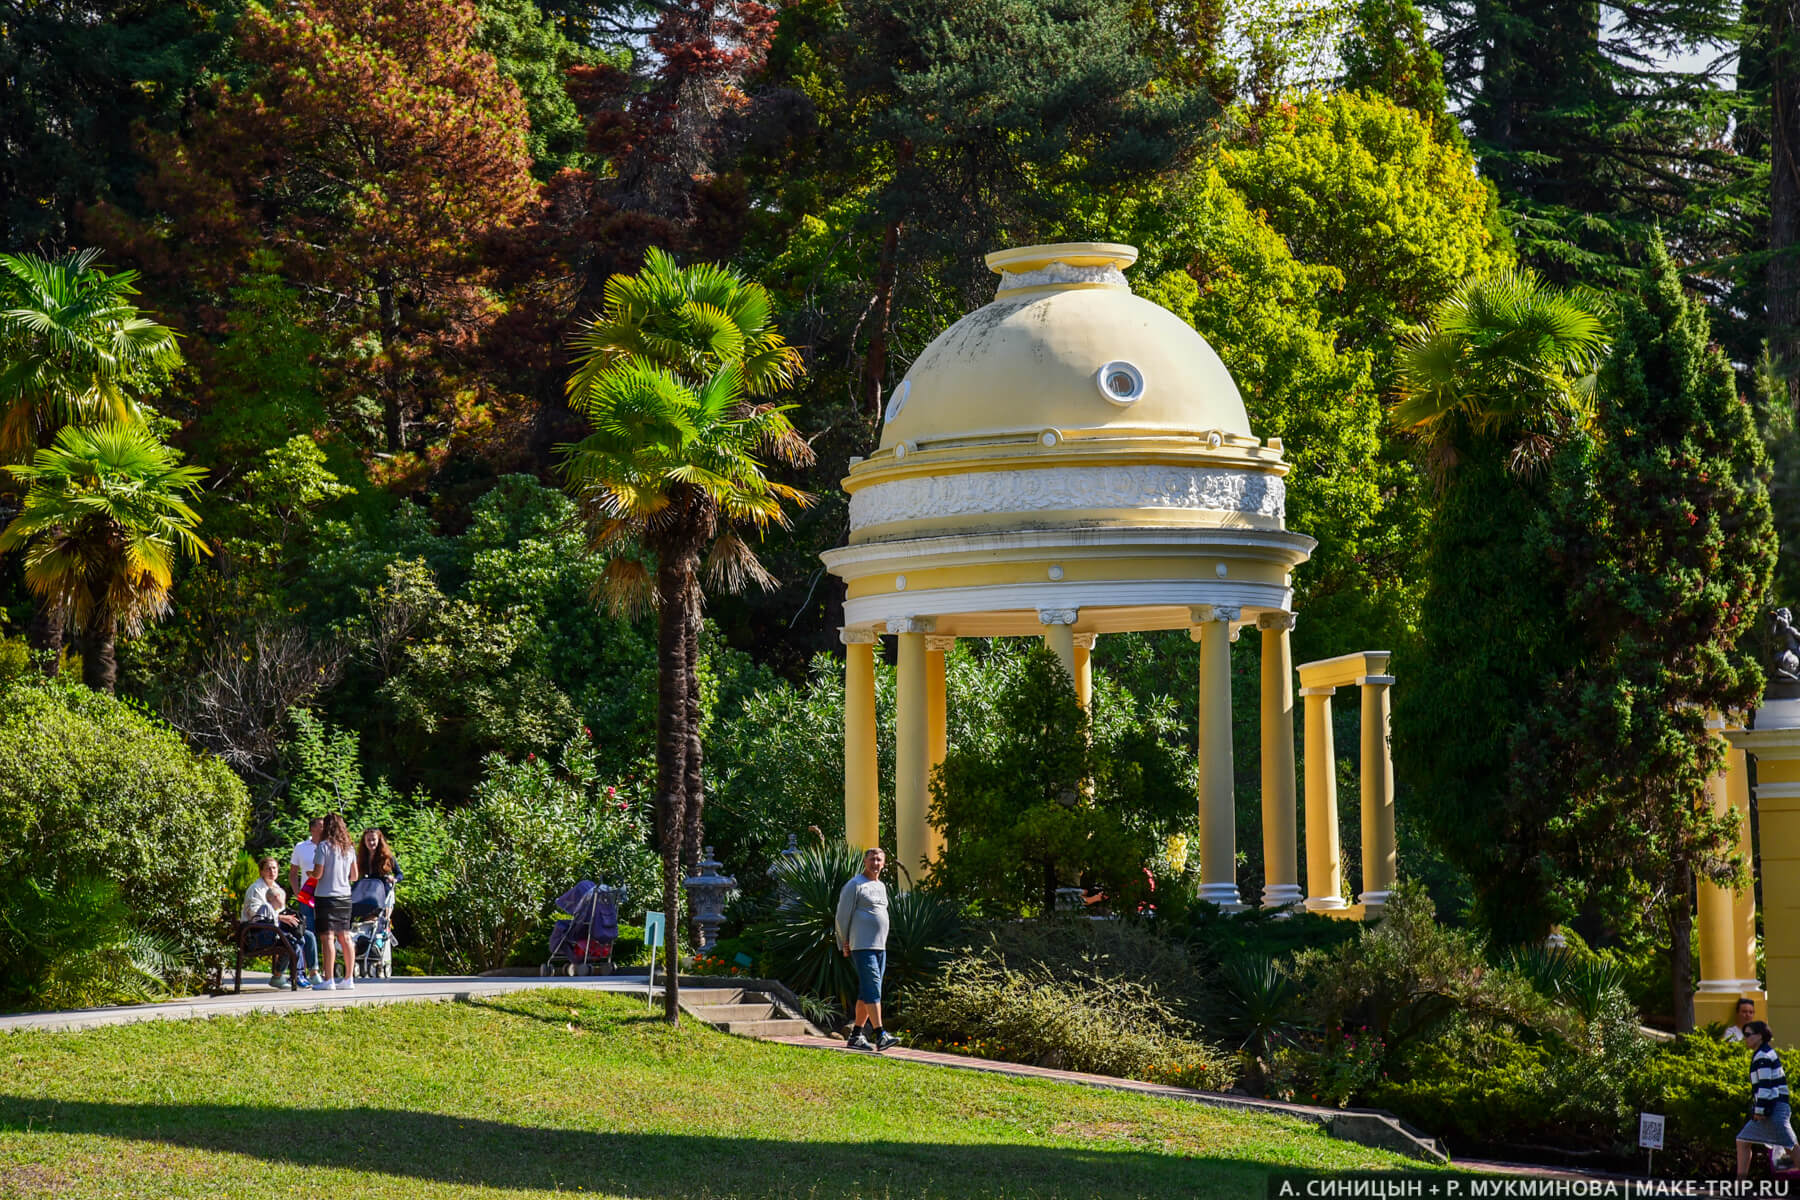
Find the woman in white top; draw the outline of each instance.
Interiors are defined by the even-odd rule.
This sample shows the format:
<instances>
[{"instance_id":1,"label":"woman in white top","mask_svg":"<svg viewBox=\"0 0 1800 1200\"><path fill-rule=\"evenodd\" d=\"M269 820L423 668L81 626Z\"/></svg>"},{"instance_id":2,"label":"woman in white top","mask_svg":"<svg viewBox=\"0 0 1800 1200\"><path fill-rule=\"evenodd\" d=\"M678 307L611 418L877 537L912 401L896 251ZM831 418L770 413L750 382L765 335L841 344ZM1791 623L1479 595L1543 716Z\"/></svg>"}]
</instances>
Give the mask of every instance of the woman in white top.
<instances>
[{"instance_id":1,"label":"woman in white top","mask_svg":"<svg viewBox=\"0 0 1800 1200\"><path fill-rule=\"evenodd\" d=\"M351 944L351 885L359 876L355 845L342 815L334 812L326 817L314 865L308 877L314 879L315 928L321 943L323 981L317 987L326 990L354 990L354 959ZM342 951L347 975L341 982L333 982L337 954Z\"/></svg>"}]
</instances>

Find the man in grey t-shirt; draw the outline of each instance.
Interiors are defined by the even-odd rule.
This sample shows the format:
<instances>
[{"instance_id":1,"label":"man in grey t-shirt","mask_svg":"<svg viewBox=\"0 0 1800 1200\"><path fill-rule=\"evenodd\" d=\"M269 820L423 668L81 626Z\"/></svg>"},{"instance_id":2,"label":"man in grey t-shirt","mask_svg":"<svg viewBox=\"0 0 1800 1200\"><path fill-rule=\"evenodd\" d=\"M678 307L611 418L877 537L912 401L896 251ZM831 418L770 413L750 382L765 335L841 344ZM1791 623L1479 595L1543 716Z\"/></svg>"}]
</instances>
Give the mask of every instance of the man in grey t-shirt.
<instances>
[{"instance_id":1,"label":"man in grey t-shirt","mask_svg":"<svg viewBox=\"0 0 1800 1200\"><path fill-rule=\"evenodd\" d=\"M855 1022L846 1044L852 1049L884 1051L899 1041L882 1028L881 997L889 925L887 889L879 877L885 865L885 854L879 847L865 851L862 873L851 878L841 890L836 911L837 940L845 955L854 961L858 982L858 996L855 1006Z\"/></svg>"}]
</instances>

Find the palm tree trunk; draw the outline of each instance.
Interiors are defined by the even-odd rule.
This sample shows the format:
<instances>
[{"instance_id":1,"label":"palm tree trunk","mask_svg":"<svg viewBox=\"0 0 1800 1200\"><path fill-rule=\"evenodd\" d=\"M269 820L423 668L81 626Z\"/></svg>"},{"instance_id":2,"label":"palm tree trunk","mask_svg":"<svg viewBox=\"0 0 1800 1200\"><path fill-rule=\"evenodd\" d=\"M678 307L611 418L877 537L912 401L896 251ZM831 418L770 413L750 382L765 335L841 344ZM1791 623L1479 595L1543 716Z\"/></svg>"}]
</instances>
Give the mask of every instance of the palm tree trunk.
<instances>
[{"instance_id":1,"label":"palm tree trunk","mask_svg":"<svg viewBox=\"0 0 1800 1200\"><path fill-rule=\"evenodd\" d=\"M657 777L655 808L659 849L662 857L666 963L665 1017L670 1024L679 1024L679 940L681 861L686 829L687 762L687 707L692 678L689 670L687 600L697 565L697 553L686 547L662 547L658 554L658 664L659 682L656 749Z\"/></svg>"},{"instance_id":2,"label":"palm tree trunk","mask_svg":"<svg viewBox=\"0 0 1800 1200\"><path fill-rule=\"evenodd\" d=\"M54 677L60 673L61 655L65 638L66 611L62 602L45 599L40 602L27 630L28 642L32 650L45 653L40 667L47 676Z\"/></svg>"},{"instance_id":3,"label":"palm tree trunk","mask_svg":"<svg viewBox=\"0 0 1800 1200\"><path fill-rule=\"evenodd\" d=\"M695 587L689 594L685 615L687 623L686 640L688 688L684 723L687 739L685 774L685 799L686 805L683 861L687 870L697 875L704 835L702 818L704 802L702 767L703 755L701 728L700 690L698 686L698 655L702 617L699 588Z\"/></svg>"},{"instance_id":4,"label":"palm tree trunk","mask_svg":"<svg viewBox=\"0 0 1800 1200\"><path fill-rule=\"evenodd\" d=\"M111 614L97 605L78 640L82 656L83 683L92 690L113 694L116 689L117 664L116 659L117 625Z\"/></svg>"}]
</instances>

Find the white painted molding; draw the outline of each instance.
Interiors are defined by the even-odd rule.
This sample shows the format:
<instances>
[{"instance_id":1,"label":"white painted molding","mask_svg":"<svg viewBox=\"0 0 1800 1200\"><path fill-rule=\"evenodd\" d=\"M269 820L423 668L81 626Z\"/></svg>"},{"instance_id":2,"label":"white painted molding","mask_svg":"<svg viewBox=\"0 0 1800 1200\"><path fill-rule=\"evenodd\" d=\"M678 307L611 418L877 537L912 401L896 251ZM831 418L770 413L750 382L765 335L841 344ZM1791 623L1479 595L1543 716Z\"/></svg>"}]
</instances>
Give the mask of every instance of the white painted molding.
<instances>
[{"instance_id":1,"label":"white painted molding","mask_svg":"<svg viewBox=\"0 0 1800 1200\"><path fill-rule=\"evenodd\" d=\"M1282 884L1278 885L1265 885L1262 890L1261 907L1265 909L1282 909L1303 903L1305 898L1303 889L1298 884Z\"/></svg>"},{"instance_id":2,"label":"white painted molding","mask_svg":"<svg viewBox=\"0 0 1800 1200\"><path fill-rule=\"evenodd\" d=\"M1753 979L1747 980L1737 979L1711 980L1701 979L1696 986L1696 992L1709 994L1760 993L1762 989L1760 981Z\"/></svg>"},{"instance_id":3,"label":"white painted molding","mask_svg":"<svg viewBox=\"0 0 1800 1200\"><path fill-rule=\"evenodd\" d=\"M1313 912L1341 910L1348 907L1347 903L1339 896L1326 896L1324 897L1307 897L1304 903L1307 911Z\"/></svg>"},{"instance_id":4,"label":"white painted molding","mask_svg":"<svg viewBox=\"0 0 1800 1200\"><path fill-rule=\"evenodd\" d=\"M1337 689L1333 687L1303 687L1298 690L1298 695L1303 697L1316 695L1328 697L1334 695Z\"/></svg>"},{"instance_id":5,"label":"white painted molding","mask_svg":"<svg viewBox=\"0 0 1800 1200\"><path fill-rule=\"evenodd\" d=\"M846 645L861 644L878 644L881 635L876 631L871 629L860 629L840 628L839 633L841 643Z\"/></svg>"},{"instance_id":6,"label":"white painted molding","mask_svg":"<svg viewBox=\"0 0 1800 1200\"><path fill-rule=\"evenodd\" d=\"M1247 513L1279 520L1285 519L1285 483L1279 475L1243 468L1210 468L1169 465L1127 465L980 471L896 479L862 488L850 497L849 511L851 532L898 522L931 518L1083 510L1140 509Z\"/></svg>"},{"instance_id":7,"label":"white painted molding","mask_svg":"<svg viewBox=\"0 0 1800 1200\"><path fill-rule=\"evenodd\" d=\"M1800 799L1800 783L1778 782L1765 783L1759 782L1754 789L1758 799Z\"/></svg>"},{"instance_id":8,"label":"white painted molding","mask_svg":"<svg viewBox=\"0 0 1800 1200\"><path fill-rule=\"evenodd\" d=\"M1257 619L1257 625L1259 629L1264 631L1291 632L1297 625L1297 615L1291 611L1274 611L1261 613Z\"/></svg>"},{"instance_id":9,"label":"white painted molding","mask_svg":"<svg viewBox=\"0 0 1800 1200\"><path fill-rule=\"evenodd\" d=\"M929 634L935 629L935 621L929 617L909 616L889 617L886 622L888 634Z\"/></svg>"},{"instance_id":10,"label":"white painted molding","mask_svg":"<svg viewBox=\"0 0 1800 1200\"><path fill-rule=\"evenodd\" d=\"M1214 621L1236 622L1240 619L1242 610L1239 606L1215 604L1203 604L1190 606L1190 616L1193 623L1199 625Z\"/></svg>"},{"instance_id":11,"label":"white painted molding","mask_svg":"<svg viewBox=\"0 0 1800 1200\"><path fill-rule=\"evenodd\" d=\"M1076 646L1091 652L1095 648L1098 634L1094 633L1074 633L1073 638Z\"/></svg>"},{"instance_id":12,"label":"white painted molding","mask_svg":"<svg viewBox=\"0 0 1800 1200\"><path fill-rule=\"evenodd\" d=\"M1079 619L1079 608L1039 608L1037 612L1039 623L1047 626L1058 625L1074 625Z\"/></svg>"},{"instance_id":13,"label":"white painted molding","mask_svg":"<svg viewBox=\"0 0 1800 1200\"><path fill-rule=\"evenodd\" d=\"M1120 287L1130 290L1127 278L1117 265L1083 266L1060 262L1051 262L1042 267L1022 272L1001 271L997 291L1074 284L1100 284Z\"/></svg>"},{"instance_id":14,"label":"white painted molding","mask_svg":"<svg viewBox=\"0 0 1800 1200\"><path fill-rule=\"evenodd\" d=\"M1357 677L1355 683L1360 686L1392 686L1396 681L1395 677L1390 675L1366 675Z\"/></svg>"},{"instance_id":15,"label":"white painted molding","mask_svg":"<svg viewBox=\"0 0 1800 1200\"><path fill-rule=\"evenodd\" d=\"M1053 584L1046 582L912 590L902 593L884 591L850 599L845 604L845 620L856 625L872 625L921 614L936 616L1016 612L1034 614L1038 608L1072 608L1090 610L1157 608L1181 616L1160 628L1187 628L1187 610L1195 603L1217 597L1248 608L1280 608L1291 602L1291 592L1277 585L1195 580L1121 580Z\"/></svg>"}]
</instances>

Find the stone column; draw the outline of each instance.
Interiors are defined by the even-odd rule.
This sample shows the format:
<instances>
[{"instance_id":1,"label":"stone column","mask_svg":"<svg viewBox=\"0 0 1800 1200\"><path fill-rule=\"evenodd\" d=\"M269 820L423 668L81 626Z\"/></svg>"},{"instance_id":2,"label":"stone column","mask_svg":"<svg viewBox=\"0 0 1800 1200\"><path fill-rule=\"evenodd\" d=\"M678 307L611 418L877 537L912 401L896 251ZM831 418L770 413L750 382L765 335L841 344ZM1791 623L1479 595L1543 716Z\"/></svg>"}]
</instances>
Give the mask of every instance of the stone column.
<instances>
[{"instance_id":1,"label":"stone column","mask_svg":"<svg viewBox=\"0 0 1800 1200\"><path fill-rule=\"evenodd\" d=\"M926 730L927 736L927 796L929 801L931 784L947 753L947 714L945 654L954 646L955 638L950 636L927 635L925 639L925 665L927 700ZM943 832L927 821L927 857L933 862L940 857L944 843Z\"/></svg>"},{"instance_id":2,"label":"stone column","mask_svg":"<svg viewBox=\"0 0 1800 1200\"><path fill-rule=\"evenodd\" d=\"M1231 627L1242 611L1238 607L1208 605L1193 607L1191 617L1199 632L1201 655L1199 674L1199 791L1201 898L1231 911L1242 908L1235 877L1235 809L1232 735L1230 652Z\"/></svg>"},{"instance_id":3,"label":"stone column","mask_svg":"<svg viewBox=\"0 0 1800 1200\"><path fill-rule=\"evenodd\" d=\"M1361 689L1361 768L1362 892L1358 895L1368 919L1380 916L1397 879L1394 785L1389 738L1390 688L1395 679L1387 675L1368 675L1357 680Z\"/></svg>"},{"instance_id":4,"label":"stone column","mask_svg":"<svg viewBox=\"0 0 1800 1200\"><path fill-rule=\"evenodd\" d=\"M1301 902L1305 896L1298 883L1297 848L1297 807L1293 709L1293 674L1290 637L1296 618L1292 612L1267 612L1257 618L1261 639L1261 750L1262 832L1266 878L1261 901L1263 908L1280 908Z\"/></svg>"},{"instance_id":5,"label":"stone column","mask_svg":"<svg viewBox=\"0 0 1800 1200\"><path fill-rule=\"evenodd\" d=\"M864 849L879 845L879 808L874 650L878 635L870 630L841 629L839 634L846 651L844 762L845 837L847 844Z\"/></svg>"},{"instance_id":6,"label":"stone column","mask_svg":"<svg viewBox=\"0 0 1800 1200\"><path fill-rule=\"evenodd\" d=\"M1312 687L1299 690L1305 703L1304 726L1304 762L1306 805L1307 877L1308 896L1304 904L1308 911L1328 911L1346 908L1342 895L1341 860L1335 768L1335 749L1330 700L1335 687Z\"/></svg>"},{"instance_id":7,"label":"stone column","mask_svg":"<svg viewBox=\"0 0 1800 1200\"><path fill-rule=\"evenodd\" d=\"M1039 609L1038 618L1044 629L1044 640L1046 645L1059 659L1072 682L1078 683L1078 676L1073 627L1079 616L1079 609Z\"/></svg>"},{"instance_id":8,"label":"stone column","mask_svg":"<svg viewBox=\"0 0 1800 1200\"><path fill-rule=\"evenodd\" d=\"M1073 635L1073 657L1075 686L1078 700L1084 710L1091 712L1092 690L1092 672L1091 655L1096 643L1097 635L1093 633L1078 633Z\"/></svg>"},{"instance_id":9,"label":"stone column","mask_svg":"<svg viewBox=\"0 0 1800 1200\"><path fill-rule=\"evenodd\" d=\"M928 798L928 705L925 636L930 622L915 618L888 620L888 631L897 635L898 657L896 685L895 858L903 869L897 873L899 887L903 892L917 885L926 875L929 849Z\"/></svg>"},{"instance_id":10,"label":"stone column","mask_svg":"<svg viewBox=\"0 0 1800 1200\"><path fill-rule=\"evenodd\" d=\"M1767 729L1766 710L1776 707L1768 702L1757 712L1756 729L1751 732L1762 740L1751 746L1757 757L1757 794L1764 929L1764 958L1767 982L1767 1019L1775 1031L1800 1028L1800 729Z\"/></svg>"}]
</instances>

